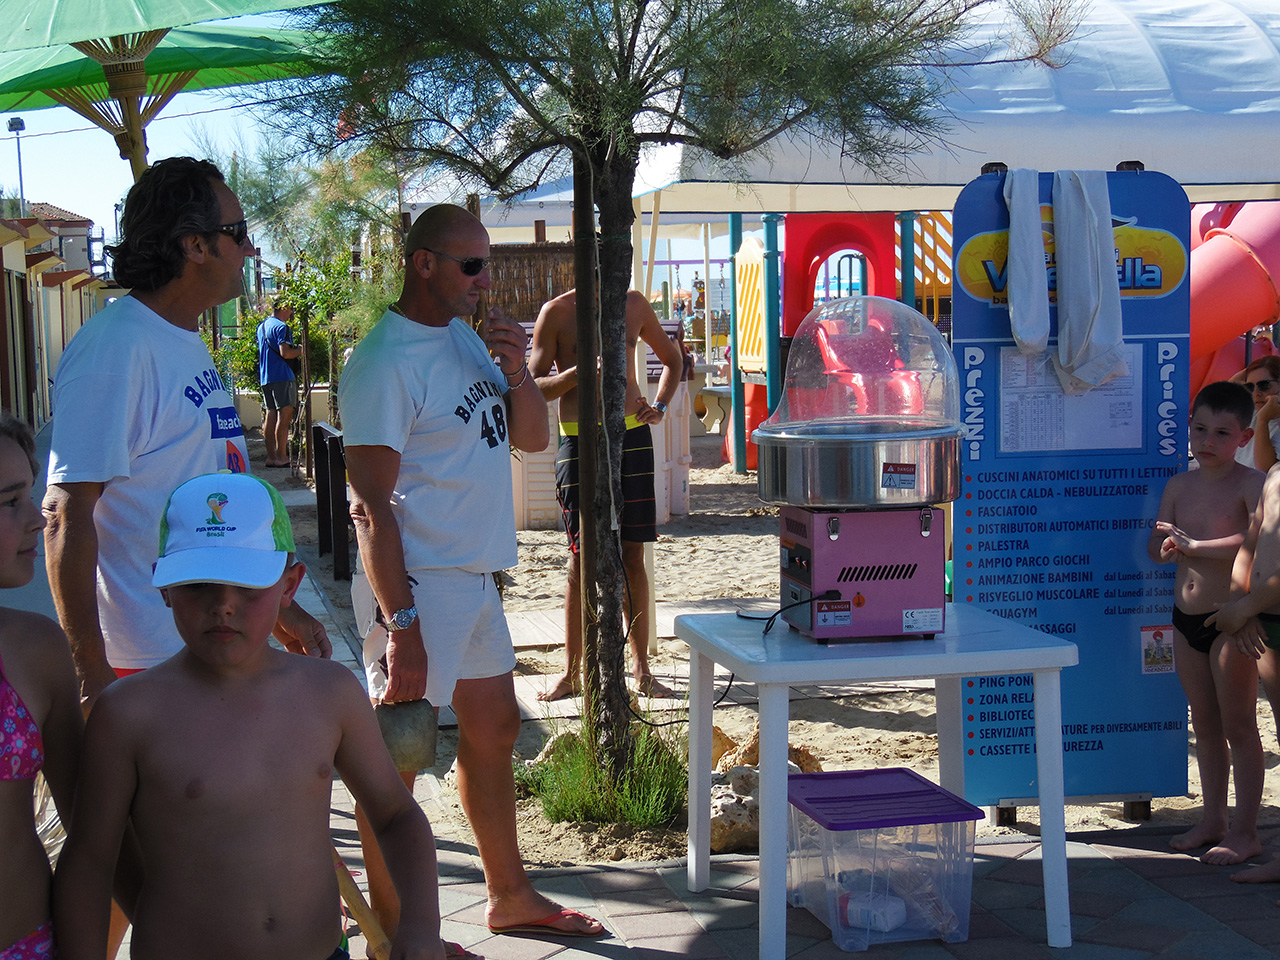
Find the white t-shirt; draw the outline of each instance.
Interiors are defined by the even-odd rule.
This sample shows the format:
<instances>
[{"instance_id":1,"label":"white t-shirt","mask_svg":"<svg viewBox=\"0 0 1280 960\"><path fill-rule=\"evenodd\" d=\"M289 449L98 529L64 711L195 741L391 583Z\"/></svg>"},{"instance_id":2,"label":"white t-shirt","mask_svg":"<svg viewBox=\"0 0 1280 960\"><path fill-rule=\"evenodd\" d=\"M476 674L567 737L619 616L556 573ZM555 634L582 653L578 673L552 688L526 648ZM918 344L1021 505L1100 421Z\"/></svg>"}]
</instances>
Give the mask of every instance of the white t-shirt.
<instances>
[{"instance_id":1,"label":"white t-shirt","mask_svg":"<svg viewBox=\"0 0 1280 960\"><path fill-rule=\"evenodd\" d=\"M1254 450L1255 438L1251 438L1243 447L1238 449L1235 455L1235 460L1244 465L1255 468ZM1274 449L1280 455L1280 417L1268 422L1268 432ZM1252 425L1256 432L1256 412L1253 418Z\"/></svg>"},{"instance_id":2,"label":"white t-shirt","mask_svg":"<svg viewBox=\"0 0 1280 960\"><path fill-rule=\"evenodd\" d=\"M479 336L462 320L454 319L447 327L430 327L388 311L355 349L343 370L338 392L344 445L386 445L402 455L391 506L400 529L407 570L456 568L482 574L514 566L517 561L505 381Z\"/></svg>"},{"instance_id":3,"label":"white t-shirt","mask_svg":"<svg viewBox=\"0 0 1280 960\"><path fill-rule=\"evenodd\" d=\"M172 616L152 582L152 566L157 557L160 519L169 494L180 484L197 475L222 470L245 472L249 464L242 426L230 396L200 335L169 323L133 297L125 295L98 313L72 338L59 363L54 380L54 419L48 483L102 482L105 487L93 513L98 539L98 604L110 664L118 668L141 669L160 663L182 647Z\"/></svg>"}]
</instances>

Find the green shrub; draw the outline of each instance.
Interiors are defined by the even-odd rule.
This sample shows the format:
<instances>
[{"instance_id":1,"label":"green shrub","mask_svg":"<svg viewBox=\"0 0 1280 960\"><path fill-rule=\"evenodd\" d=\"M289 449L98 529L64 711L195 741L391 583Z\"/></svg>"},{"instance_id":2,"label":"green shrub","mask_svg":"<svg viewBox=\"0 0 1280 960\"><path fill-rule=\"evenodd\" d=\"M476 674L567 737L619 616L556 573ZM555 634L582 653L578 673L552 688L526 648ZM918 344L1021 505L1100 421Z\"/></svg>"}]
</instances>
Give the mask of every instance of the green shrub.
<instances>
[{"instance_id":1,"label":"green shrub","mask_svg":"<svg viewBox=\"0 0 1280 960\"><path fill-rule=\"evenodd\" d=\"M658 729L638 724L632 761L622 778L615 780L589 740L577 735L568 738L550 758L532 767L517 766L518 789L538 797L547 820L607 823L625 823L637 828L670 826L683 815L687 793L687 766L679 743Z\"/></svg>"},{"instance_id":2,"label":"green shrub","mask_svg":"<svg viewBox=\"0 0 1280 960\"><path fill-rule=\"evenodd\" d=\"M241 331L248 330L237 337L222 337L218 350L213 353L215 361L225 380L229 374L236 389L260 391L258 353L256 337L256 322L250 327L248 317Z\"/></svg>"}]
</instances>

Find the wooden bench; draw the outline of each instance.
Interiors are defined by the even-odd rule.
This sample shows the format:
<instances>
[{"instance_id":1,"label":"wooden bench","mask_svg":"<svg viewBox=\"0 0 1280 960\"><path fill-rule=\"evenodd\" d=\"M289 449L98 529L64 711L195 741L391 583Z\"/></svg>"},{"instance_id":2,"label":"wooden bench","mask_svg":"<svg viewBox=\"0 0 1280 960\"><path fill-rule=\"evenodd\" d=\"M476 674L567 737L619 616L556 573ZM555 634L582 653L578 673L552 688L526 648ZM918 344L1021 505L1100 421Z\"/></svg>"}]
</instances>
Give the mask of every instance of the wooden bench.
<instances>
[{"instance_id":1,"label":"wooden bench","mask_svg":"<svg viewBox=\"0 0 1280 960\"><path fill-rule=\"evenodd\" d=\"M312 425L312 439L314 454L318 532L318 551L321 556L333 552L334 580L352 580L350 560L348 529L349 505L342 433L327 422L321 421Z\"/></svg>"},{"instance_id":2,"label":"wooden bench","mask_svg":"<svg viewBox=\"0 0 1280 960\"><path fill-rule=\"evenodd\" d=\"M708 383L703 385L698 394L707 409L701 420L707 433L720 433L725 432L731 410L731 387L727 385L713 385Z\"/></svg>"}]
</instances>

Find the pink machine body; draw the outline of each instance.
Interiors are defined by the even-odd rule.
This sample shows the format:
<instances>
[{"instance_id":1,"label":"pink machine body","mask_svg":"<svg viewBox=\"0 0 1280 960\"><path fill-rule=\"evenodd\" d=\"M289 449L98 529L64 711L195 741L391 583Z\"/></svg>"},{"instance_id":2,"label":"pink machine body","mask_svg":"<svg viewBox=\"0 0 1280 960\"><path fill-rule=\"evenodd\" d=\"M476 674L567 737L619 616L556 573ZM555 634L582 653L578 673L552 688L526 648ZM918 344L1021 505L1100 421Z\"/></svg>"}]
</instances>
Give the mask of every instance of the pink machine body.
<instances>
[{"instance_id":1,"label":"pink machine body","mask_svg":"<svg viewBox=\"0 0 1280 960\"><path fill-rule=\"evenodd\" d=\"M780 507L782 618L801 632L820 641L874 638L932 637L945 628L945 541L942 512L929 506L870 511L822 511L796 506ZM839 599L811 599L835 591Z\"/></svg>"}]
</instances>

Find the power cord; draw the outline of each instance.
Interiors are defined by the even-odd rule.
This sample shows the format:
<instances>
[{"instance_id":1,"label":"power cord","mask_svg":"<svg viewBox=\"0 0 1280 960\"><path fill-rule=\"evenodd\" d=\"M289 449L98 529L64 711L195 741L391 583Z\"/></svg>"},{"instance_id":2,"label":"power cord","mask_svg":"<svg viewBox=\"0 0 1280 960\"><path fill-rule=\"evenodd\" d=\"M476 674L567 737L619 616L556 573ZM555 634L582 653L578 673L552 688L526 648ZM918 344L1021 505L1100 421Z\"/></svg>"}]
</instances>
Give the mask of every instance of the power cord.
<instances>
[{"instance_id":1,"label":"power cord","mask_svg":"<svg viewBox=\"0 0 1280 960\"><path fill-rule=\"evenodd\" d=\"M739 618L765 622L763 634L767 634L772 628L777 619L785 610L811 602L825 600L837 600L841 598L840 592L834 588L818 595L784 605L767 617L748 614L740 610L736 612Z\"/></svg>"},{"instance_id":2,"label":"power cord","mask_svg":"<svg viewBox=\"0 0 1280 960\"><path fill-rule=\"evenodd\" d=\"M748 614L740 610L735 613L739 618L765 622L764 634L768 633L782 612L803 604L821 600L837 600L841 598L840 592L834 588L819 595L785 605L767 617ZM639 714L628 700L628 709L634 719L648 726L655 728L670 726L689 722L687 717L679 718L663 722L655 722ZM728 695L734 683L736 675L731 673L723 692L712 704L712 711L723 702ZM619 560L629 605L631 601L630 587L619 546ZM629 643L631 625L629 621L624 634L624 645Z\"/></svg>"}]
</instances>

